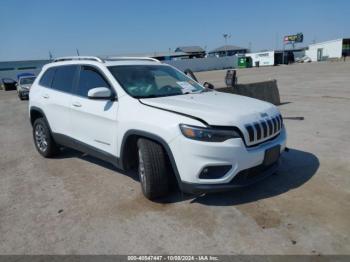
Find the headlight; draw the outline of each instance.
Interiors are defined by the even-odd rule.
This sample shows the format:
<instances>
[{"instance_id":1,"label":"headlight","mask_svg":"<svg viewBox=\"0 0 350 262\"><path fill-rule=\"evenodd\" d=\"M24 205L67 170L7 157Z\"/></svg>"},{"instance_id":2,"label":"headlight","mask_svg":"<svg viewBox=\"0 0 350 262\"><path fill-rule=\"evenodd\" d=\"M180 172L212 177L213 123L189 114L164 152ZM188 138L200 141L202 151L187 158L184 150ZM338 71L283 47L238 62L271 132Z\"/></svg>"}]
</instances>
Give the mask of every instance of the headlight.
<instances>
[{"instance_id":1,"label":"headlight","mask_svg":"<svg viewBox=\"0 0 350 262\"><path fill-rule=\"evenodd\" d=\"M191 126L190 125L180 124L180 128L183 135L188 138L201 141L212 142L222 142L232 138L240 138L240 137L239 133L234 130L216 128Z\"/></svg>"}]
</instances>

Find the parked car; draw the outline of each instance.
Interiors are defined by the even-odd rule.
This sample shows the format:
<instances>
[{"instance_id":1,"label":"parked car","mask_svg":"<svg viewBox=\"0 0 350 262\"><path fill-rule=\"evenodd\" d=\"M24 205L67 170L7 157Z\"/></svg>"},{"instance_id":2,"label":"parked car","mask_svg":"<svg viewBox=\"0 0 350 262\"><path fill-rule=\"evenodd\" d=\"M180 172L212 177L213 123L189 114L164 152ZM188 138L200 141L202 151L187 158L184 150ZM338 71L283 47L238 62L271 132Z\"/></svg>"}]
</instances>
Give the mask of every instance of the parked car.
<instances>
[{"instance_id":1,"label":"parked car","mask_svg":"<svg viewBox=\"0 0 350 262\"><path fill-rule=\"evenodd\" d=\"M227 190L252 184L276 172L281 154L285 149L286 141L286 132L281 115L277 107L269 103L242 96L218 92L204 87L175 68L151 58L112 58L106 61L96 57L80 57L57 58L53 63L45 65L32 86L29 101L30 120L33 127L33 136L35 147L43 157L52 157L57 153L59 146L71 147L110 162L123 170L137 169L143 193L147 198L152 199L163 196L169 192L173 180L183 192L198 193Z\"/></svg>"},{"instance_id":2,"label":"parked car","mask_svg":"<svg viewBox=\"0 0 350 262\"><path fill-rule=\"evenodd\" d=\"M16 86L17 82L14 80L10 78L2 78L2 83L5 91L14 90L16 90Z\"/></svg>"},{"instance_id":3,"label":"parked car","mask_svg":"<svg viewBox=\"0 0 350 262\"><path fill-rule=\"evenodd\" d=\"M29 75L25 76L20 76L17 83L17 88L18 96L20 99L21 100L27 99L29 98L29 94L30 88L34 81L36 77L32 75Z\"/></svg>"},{"instance_id":4,"label":"parked car","mask_svg":"<svg viewBox=\"0 0 350 262\"><path fill-rule=\"evenodd\" d=\"M311 58L307 56L302 56L304 57L297 58L296 57L295 62L300 63L308 63L312 62Z\"/></svg>"}]
</instances>

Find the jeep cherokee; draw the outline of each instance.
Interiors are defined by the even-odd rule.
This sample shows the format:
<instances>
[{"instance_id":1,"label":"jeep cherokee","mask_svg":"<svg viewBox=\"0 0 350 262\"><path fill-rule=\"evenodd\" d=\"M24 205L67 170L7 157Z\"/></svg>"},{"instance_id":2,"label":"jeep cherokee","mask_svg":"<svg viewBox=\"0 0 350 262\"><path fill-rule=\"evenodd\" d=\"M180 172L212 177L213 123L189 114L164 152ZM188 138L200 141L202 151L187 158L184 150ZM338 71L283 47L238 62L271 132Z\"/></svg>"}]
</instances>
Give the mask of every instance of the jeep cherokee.
<instances>
[{"instance_id":1,"label":"jeep cherokee","mask_svg":"<svg viewBox=\"0 0 350 262\"><path fill-rule=\"evenodd\" d=\"M183 192L196 193L225 190L252 184L276 172L280 155L285 150L286 134L282 117L278 109L272 104L247 97L219 92L205 88L175 68L151 58L117 58L103 59L96 57L67 57L58 59L44 66L31 88L29 106L30 118L33 128L34 143L39 153L45 157L53 157L60 146L70 147L89 154L109 162L124 170L137 168L143 193L150 200L167 194L174 180Z\"/></svg>"}]
</instances>

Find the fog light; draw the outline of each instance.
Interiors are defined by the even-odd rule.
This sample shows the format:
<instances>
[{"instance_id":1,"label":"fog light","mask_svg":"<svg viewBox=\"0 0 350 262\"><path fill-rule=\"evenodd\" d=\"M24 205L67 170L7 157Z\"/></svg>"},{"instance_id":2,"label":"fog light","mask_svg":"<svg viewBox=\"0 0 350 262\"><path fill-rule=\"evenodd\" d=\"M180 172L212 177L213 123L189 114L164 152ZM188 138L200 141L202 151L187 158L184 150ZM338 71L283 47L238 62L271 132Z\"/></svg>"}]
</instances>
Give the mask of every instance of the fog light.
<instances>
[{"instance_id":1,"label":"fog light","mask_svg":"<svg viewBox=\"0 0 350 262\"><path fill-rule=\"evenodd\" d=\"M203 168L199 176L200 179L217 179L221 178L226 175L226 173L233 167L230 165L224 165L222 166L211 166Z\"/></svg>"}]
</instances>

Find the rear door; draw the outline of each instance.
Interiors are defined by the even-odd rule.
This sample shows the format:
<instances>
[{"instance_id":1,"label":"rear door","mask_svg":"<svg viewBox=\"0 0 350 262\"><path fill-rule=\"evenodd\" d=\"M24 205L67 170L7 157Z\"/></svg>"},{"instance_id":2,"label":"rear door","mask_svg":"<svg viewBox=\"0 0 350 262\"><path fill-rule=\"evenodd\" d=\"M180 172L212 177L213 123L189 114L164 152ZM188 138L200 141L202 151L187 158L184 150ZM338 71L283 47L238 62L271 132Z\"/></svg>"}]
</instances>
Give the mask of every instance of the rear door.
<instances>
[{"instance_id":1,"label":"rear door","mask_svg":"<svg viewBox=\"0 0 350 262\"><path fill-rule=\"evenodd\" d=\"M74 65L69 65L65 66L60 66L53 68L49 69L48 75L52 77L50 85L43 88L41 93L44 111L45 111L46 117L53 133L61 134L69 136L71 131L70 124L70 110L71 112L70 104L73 88L76 83L77 75L79 66Z\"/></svg>"},{"instance_id":2,"label":"rear door","mask_svg":"<svg viewBox=\"0 0 350 262\"><path fill-rule=\"evenodd\" d=\"M117 120L118 102L110 99L89 99L87 95L89 90L93 88L102 87L110 88L115 96L115 92L102 71L95 67L91 66L81 66L79 72L79 77L76 88L72 97L71 104L71 116L72 120L71 125L73 138L85 144L114 155L116 154L117 128Z\"/></svg>"}]
</instances>

